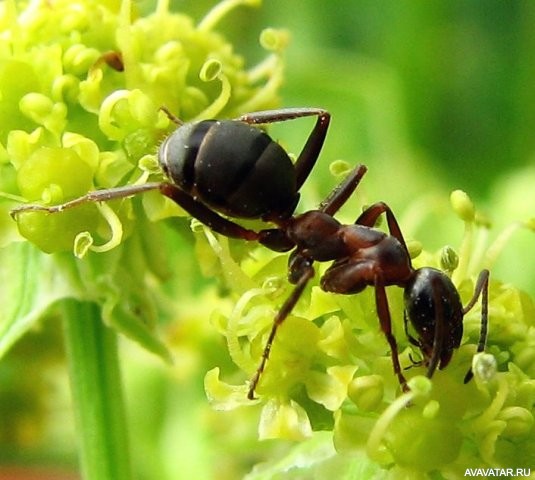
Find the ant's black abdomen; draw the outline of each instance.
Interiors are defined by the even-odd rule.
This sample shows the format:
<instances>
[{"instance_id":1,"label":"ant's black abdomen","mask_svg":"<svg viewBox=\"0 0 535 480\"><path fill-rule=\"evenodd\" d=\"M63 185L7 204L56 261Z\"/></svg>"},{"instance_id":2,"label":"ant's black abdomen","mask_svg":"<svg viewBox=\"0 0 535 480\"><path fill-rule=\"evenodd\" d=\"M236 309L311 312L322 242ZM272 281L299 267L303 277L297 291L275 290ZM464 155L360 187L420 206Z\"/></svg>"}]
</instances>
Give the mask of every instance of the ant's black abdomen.
<instances>
[{"instance_id":1,"label":"ant's black abdomen","mask_svg":"<svg viewBox=\"0 0 535 480\"><path fill-rule=\"evenodd\" d=\"M295 168L288 155L280 145L274 141L262 130L239 121L222 121L209 120L196 123L188 123L181 126L165 140L160 149L159 158L162 167L171 180L183 190L209 206L233 217L248 218L262 218L268 214L272 217L289 216L295 208L299 197L297 192Z\"/></svg>"}]
</instances>

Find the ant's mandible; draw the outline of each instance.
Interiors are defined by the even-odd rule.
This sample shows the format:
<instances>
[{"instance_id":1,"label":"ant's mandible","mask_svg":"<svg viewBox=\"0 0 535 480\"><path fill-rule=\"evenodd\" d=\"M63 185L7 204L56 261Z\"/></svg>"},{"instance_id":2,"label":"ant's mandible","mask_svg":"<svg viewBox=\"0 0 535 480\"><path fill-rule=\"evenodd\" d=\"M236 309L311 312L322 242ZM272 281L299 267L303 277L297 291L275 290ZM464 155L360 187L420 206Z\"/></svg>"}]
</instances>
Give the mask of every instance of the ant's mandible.
<instances>
[{"instance_id":1,"label":"ant's mandible","mask_svg":"<svg viewBox=\"0 0 535 480\"><path fill-rule=\"evenodd\" d=\"M389 344L394 371L403 389L408 388L399 361L385 287L395 285L405 288L405 328L410 342L420 348L428 377L449 363L454 349L460 346L464 316L482 295L481 331L478 352L484 349L487 329L488 271L481 271L473 297L463 308L457 290L449 278L441 271L431 268L414 269L399 226L390 208L383 201L367 208L351 226L340 223L333 217L355 190L367 169L361 164L323 201L319 208L299 215L294 215L301 187L311 172L323 145L330 119L328 111L316 108L294 108L250 113L233 120L208 120L183 124L164 109L168 116L180 126L162 143L159 152L159 161L169 181L97 190L57 206L25 205L12 210L13 217L25 211L42 211L54 213L88 202L97 202L126 197L152 190L158 190L214 231L228 237L258 242L275 251L293 251L289 259L289 280L296 286L275 318L257 370L250 383L248 397L252 399L266 364L278 329L293 309L314 273L313 261L334 261L321 278L321 287L326 291L343 294L356 294L368 286L375 287L376 306L381 328ZM294 165L282 147L253 125L280 122L308 116L317 116L316 123ZM254 231L240 225L231 218L253 218L272 223L275 227ZM381 214L386 214L389 234L373 228ZM415 339L406 330L409 321L418 335ZM471 369L465 377L465 382L471 378Z\"/></svg>"}]
</instances>

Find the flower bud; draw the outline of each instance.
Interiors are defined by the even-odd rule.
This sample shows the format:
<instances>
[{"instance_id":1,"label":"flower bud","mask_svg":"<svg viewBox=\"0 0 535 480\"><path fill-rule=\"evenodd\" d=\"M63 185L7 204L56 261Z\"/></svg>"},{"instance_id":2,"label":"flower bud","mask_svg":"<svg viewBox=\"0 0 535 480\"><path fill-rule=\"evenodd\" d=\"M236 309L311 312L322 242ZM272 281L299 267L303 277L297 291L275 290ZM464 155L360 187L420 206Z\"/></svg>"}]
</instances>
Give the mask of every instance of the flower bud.
<instances>
[{"instance_id":1,"label":"flower bud","mask_svg":"<svg viewBox=\"0 0 535 480\"><path fill-rule=\"evenodd\" d=\"M453 247L447 245L442 248L440 256L440 265L443 270L447 272L453 272L457 267L459 263L459 258L458 254Z\"/></svg>"},{"instance_id":2,"label":"flower bud","mask_svg":"<svg viewBox=\"0 0 535 480\"><path fill-rule=\"evenodd\" d=\"M348 387L348 396L355 404L360 409L366 411L374 411L380 406L383 399L384 391L384 383L383 378L379 375L367 375L353 379Z\"/></svg>"},{"instance_id":3,"label":"flower bud","mask_svg":"<svg viewBox=\"0 0 535 480\"><path fill-rule=\"evenodd\" d=\"M451 193L450 198L451 205L455 212L463 221L468 222L473 222L475 218L475 208L469 196L464 191L460 190L456 190Z\"/></svg>"},{"instance_id":4,"label":"flower bud","mask_svg":"<svg viewBox=\"0 0 535 480\"><path fill-rule=\"evenodd\" d=\"M505 407L498 415L496 419L505 421L507 425L503 433L504 436L513 437L523 436L531 432L534 424L533 414L527 409L517 406Z\"/></svg>"}]
</instances>

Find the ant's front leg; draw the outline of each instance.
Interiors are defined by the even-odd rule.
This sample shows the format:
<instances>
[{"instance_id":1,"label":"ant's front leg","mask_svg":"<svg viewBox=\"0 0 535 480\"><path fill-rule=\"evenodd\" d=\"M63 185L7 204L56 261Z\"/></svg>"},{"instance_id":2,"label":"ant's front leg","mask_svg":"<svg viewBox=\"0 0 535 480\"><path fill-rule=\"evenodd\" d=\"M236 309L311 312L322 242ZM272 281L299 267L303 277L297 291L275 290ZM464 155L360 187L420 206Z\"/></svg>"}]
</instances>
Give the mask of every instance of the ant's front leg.
<instances>
[{"instance_id":1,"label":"ant's front leg","mask_svg":"<svg viewBox=\"0 0 535 480\"><path fill-rule=\"evenodd\" d=\"M395 375L398 377L398 380L403 391L408 391L407 382L403 374L399 360L399 356L397 343L392 331L392 321L387 297L385 288L379 278L376 278L374 286L375 287L376 307L377 312L380 322L381 329L386 338L391 350L391 358Z\"/></svg>"},{"instance_id":2,"label":"ant's front leg","mask_svg":"<svg viewBox=\"0 0 535 480\"><path fill-rule=\"evenodd\" d=\"M463 315L469 312L473 307L481 295L481 319L480 336L477 349L477 353L483 352L486 345L488 330L488 288L490 272L486 269L480 272L474 291L473 297L463 309ZM470 368L464 378L464 383L468 383L473 376L472 368Z\"/></svg>"},{"instance_id":3,"label":"ant's front leg","mask_svg":"<svg viewBox=\"0 0 535 480\"><path fill-rule=\"evenodd\" d=\"M407 313L405 310L404 313L403 317L404 323L404 328L405 334L410 343L415 346L421 348L421 344L415 337L411 335L408 329L408 320Z\"/></svg>"},{"instance_id":4,"label":"ant's front leg","mask_svg":"<svg viewBox=\"0 0 535 480\"><path fill-rule=\"evenodd\" d=\"M431 282L430 287L432 292L434 309L435 309L434 331L432 351L431 355L425 359L427 366L426 376L431 379L443 355L445 337L447 336L445 321L446 323L443 299L447 297L447 292L444 292L443 283L434 278Z\"/></svg>"}]
</instances>

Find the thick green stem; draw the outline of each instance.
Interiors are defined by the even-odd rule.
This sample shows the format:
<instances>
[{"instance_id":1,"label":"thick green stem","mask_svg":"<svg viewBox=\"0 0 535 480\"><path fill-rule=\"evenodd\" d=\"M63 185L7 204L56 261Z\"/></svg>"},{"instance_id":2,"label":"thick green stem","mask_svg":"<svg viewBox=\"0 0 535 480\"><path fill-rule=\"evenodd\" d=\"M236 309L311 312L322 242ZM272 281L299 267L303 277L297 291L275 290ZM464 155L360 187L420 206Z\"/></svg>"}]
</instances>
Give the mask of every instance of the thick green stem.
<instances>
[{"instance_id":1,"label":"thick green stem","mask_svg":"<svg viewBox=\"0 0 535 480\"><path fill-rule=\"evenodd\" d=\"M104 325L101 318L100 309L96 304L69 299L64 302L64 332L70 371L71 387L79 441L81 472L85 480L132 480L129 454L124 406L121 389L121 382L117 351L117 337L115 332Z\"/></svg>"}]
</instances>

